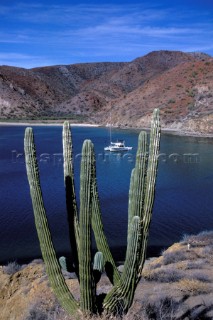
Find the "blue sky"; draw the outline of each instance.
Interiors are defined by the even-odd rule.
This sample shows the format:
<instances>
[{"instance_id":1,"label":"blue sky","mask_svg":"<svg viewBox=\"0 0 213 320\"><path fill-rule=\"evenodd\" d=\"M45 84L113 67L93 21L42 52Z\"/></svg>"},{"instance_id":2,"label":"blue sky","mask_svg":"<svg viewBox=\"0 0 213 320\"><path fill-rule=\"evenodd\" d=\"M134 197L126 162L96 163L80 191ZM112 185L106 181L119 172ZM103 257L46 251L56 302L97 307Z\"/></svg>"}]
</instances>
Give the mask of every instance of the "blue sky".
<instances>
[{"instance_id":1,"label":"blue sky","mask_svg":"<svg viewBox=\"0 0 213 320\"><path fill-rule=\"evenodd\" d=\"M0 65L10 65L28 68L47 65L68 64L83 62L121 61L129 61L155 50L178 50L187 52L200 51L213 55L213 0L184 0L174 1L170 0L134 1L116 0L83 2L79 1L53 0L33 1L1 0L0 7Z\"/></svg>"}]
</instances>

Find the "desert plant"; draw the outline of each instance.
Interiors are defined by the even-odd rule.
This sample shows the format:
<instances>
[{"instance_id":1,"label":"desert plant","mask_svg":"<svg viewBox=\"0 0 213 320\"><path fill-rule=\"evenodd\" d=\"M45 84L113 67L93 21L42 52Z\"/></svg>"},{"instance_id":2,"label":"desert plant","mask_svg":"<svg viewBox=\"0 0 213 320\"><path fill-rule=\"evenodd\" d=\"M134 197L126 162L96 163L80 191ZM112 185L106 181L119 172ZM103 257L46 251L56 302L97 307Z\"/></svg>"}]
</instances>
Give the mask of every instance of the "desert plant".
<instances>
[{"instance_id":1,"label":"desert plant","mask_svg":"<svg viewBox=\"0 0 213 320\"><path fill-rule=\"evenodd\" d=\"M179 270L178 270L173 267L162 267L154 270L147 269L143 272L143 276L146 280L150 281L165 282L165 283L174 282L179 280L183 278L183 273Z\"/></svg>"},{"instance_id":2,"label":"desert plant","mask_svg":"<svg viewBox=\"0 0 213 320\"><path fill-rule=\"evenodd\" d=\"M22 268L23 267L16 262L15 260L14 262L10 262L5 266L3 266L3 269L4 273L9 274L7 275L12 275L21 270Z\"/></svg>"},{"instance_id":3,"label":"desert plant","mask_svg":"<svg viewBox=\"0 0 213 320\"><path fill-rule=\"evenodd\" d=\"M66 257L62 256L59 258L59 263L61 267L61 268L63 271L67 271L67 268Z\"/></svg>"},{"instance_id":4,"label":"desert plant","mask_svg":"<svg viewBox=\"0 0 213 320\"><path fill-rule=\"evenodd\" d=\"M205 282L195 279L190 279L184 278L179 281L176 286L177 289L185 293L186 294L193 295L197 295L205 293L208 293L210 289L209 285Z\"/></svg>"},{"instance_id":5,"label":"desert plant","mask_svg":"<svg viewBox=\"0 0 213 320\"><path fill-rule=\"evenodd\" d=\"M157 297L150 299L143 299L142 311L143 317L144 320L152 319L159 320L169 320L176 319L175 314L179 311L180 307L178 302L174 300L171 296L160 293L160 294L157 295Z\"/></svg>"},{"instance_id":6,"label":"desert plant","mask_svg":"<svg viewBox=\"0 0 213 320\"><path fill-rule=\"evenodd\" d=\"M145 258L154 197L160 136L159 110L155 108L152 119L148 155L147 157L147 133L142 131L139 136L135 167L132 172L130 186L129 197L127 249L123 272L121 276L118 271L109 248L103 228L96 179L94 147L90 139L83 142L80 179L80 198L79 219L75 193L72 162L72 143L71 134L68 121L63 124L63 134L64 175L66 194L66 199L70 236L70 241L77 274L80 284L80 303L74 299L64 279L53 245L44 206L41 188L32 127L25 130L25 156L27 172L33 207L36 227L42 253L50 283L59 301L70 315L91 314L103 309L109 314L126 313L132 304L134 293L140 278ZM94 264L95 268L98 264L101 271L103 260L106 272L114 286L102 301L102 307L98 306L99 300L96 294L95 278L92 263L91 229L93 229L98 251L103 253L97 255Z\"/></svg>"},{"instance_id":7,"label":"desert plant","mask_svg":"<svg viewBox=\"0 0 213 320\"><path fill-rule=\"evenodd\" d=\"M163 254L163 264L166 265L174 263L181 261L186 260L190 257L189 256L186 251L180 250L176 250L172 251L165 251Z\"/></svg>"}]
</instances>

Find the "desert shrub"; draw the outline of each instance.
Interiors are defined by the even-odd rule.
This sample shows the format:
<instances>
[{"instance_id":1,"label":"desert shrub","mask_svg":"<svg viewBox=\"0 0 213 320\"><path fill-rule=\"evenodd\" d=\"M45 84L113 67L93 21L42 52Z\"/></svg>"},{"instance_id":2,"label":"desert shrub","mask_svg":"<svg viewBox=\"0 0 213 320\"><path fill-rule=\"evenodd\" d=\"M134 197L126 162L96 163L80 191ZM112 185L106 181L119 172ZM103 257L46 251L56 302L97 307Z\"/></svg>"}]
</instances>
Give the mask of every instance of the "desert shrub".
<instances>
[{"instance_id":1,"label":"desert shrub","mask_svg":"<svg viewBox=\"0 0 213 320\"><path fill-rule=\"evenodd\" d=\"M5 266L3 266L3 269L4 273L9 274L7 275L12 275L21 270L22 268L23 267L16 262L15 260L14 262L10 262Z\"/></svg>"},{"instance_id":2,"label":"desert shrub","mask_svg":"<svg viewBox=\"0 0 213 320\"><path fill-rule=\"evenodd\" d=\"M177 101L174 99L169 99L168 102L168 104L175 103Z\"/></svg>"},{"instance_id":3,"label":"desert shrub","mask_svg":"<svg viewBox=\"0 0 213 320\"><path fill-rule=\"evenodd\" d=\"M193 274L189 275L189 277L187 278L194 280L198 280L204 282L209 282L209 277L205 274L201 272L194 272Z\"/></svg>"},{"instance_id":4,"label":"desert shrub","mask_svg":"<svg viewBox=\"0 0 213 320\"><path fill-rule=\"evenodd\" d=\"M42 259L35 259L29 264L33 265L42 264L44 265L44 263Z\"/></svg>"},{"instance_id":5,"label":"desert shrub","mask_svg":"<svg viewBox=\"0 0 213 320\"><path fill-rule=\"evenodd\" d=\"M187 106L189 110L193 110L195 106L194 103L189 103L191 104L187 104L189 105Z\"/></svg>"},{"instance_id":6,"label":"desert shrub","mask_svg":"<svg viewBox=\"0 0 213 320\"><path fill-rule=\"evenodd\" d=\"M180 250L177 250L173 251L165 251L163 254L163 261L164 265L169 265L167 264L175 263L181 261L186 260L188 259L188 255L186 251Z\"/></svg>"},{"instance_id":7,"label":"desert shrub","mask_svg":"<svg viewBox=\"0 0 213 320\"><path fill-rule=\"evenodd\" d=\"M202 254L205 256L212 256L213 254L213 245L207 245L209 246L205 246L202 251Z\"/></svg>"},{"instance_id":8,"label":"desert shrub","mask_svg":"<svg viewBox=\"0 0 213 320\"><path fill-rule=\"evenodd\" d=\"M64 315L64 311L61 308L56 300L55 300L54 304L50 307L44 304L44 302L37 300L33 305L29 306L28 313L24 320L54 320L65 319ZM64 316L61 318L62 314Z\"/></svg>"},{"instance_id":9,"label":"desert shrub","mask_svg":"<svg viewBox=\"0 0 213 320\"><path fill-rule=\"evenodd\" d=\"M203 260L199 260L197 261L188 261L186 264L185 270L186 269L199 269L203 268L203 267L205 263L205 261Z\"/></svg>"},{"instance_id":10,"label":"desert shrub","mask_svg":"<svg viewBox=\"0 0 213 320\"><path fill-rule=\"evenodd\" d=\"M179 304L173 299L169 296L163 295L162 296L158 296L153 300L147 300L147 301L143 303L143 310L144 318L147 319L164 320L175 319L175 314L179 308Z\"/></svg>"},{"instance_id":11,"label":"desert shrub","mask_svg":"<svg viewBox=\"0 0 213 320\"><path fill-rule=\"evenodd\" d=\"M146 280L153 281L162 282L166 282L166 283L179 281L182 277L183 279L183 272L179 270L172 268L165 268L161 267L154 270L148 269L147 269L143 272L143 276Z\"/></svg>"},{"instance_id":12,"label":"desert shrub","mask_svg":"<svg viewBox=\"0 0 213 320\"><path fill-rule=\"evenodd\" d=\"M208 293L209 291L209 286L205 283L199 280L195 279L189 279L183 278L185 279L181 279L177 284L176 288L181 291L185 294L194 295L198 295L204 293Z\"/></svg>"},{"instance_id":13,"label":"desert shrub","mask_svg":"<svg viewBox=\"0 0 213 320\"><path fill-rule=\"evenodd\" d=\"M47 315L44 311L43 311L37 308L33 308L29 311L29 315L24 319L27 320L45 320L49 319L48 313Z\"/></svg>"},{"instance_id":14,"label":"desert shrub","mask_svg":"<svg viewBox=\"0 0 213 320\"><path fill-rule=\"evenodd\" d=\"M183 244L188 244L188 243L194 246L202 246L213 245L213 231L203 231L196 235L184 235L182 241Z\"/></svg>"}]
</instances>

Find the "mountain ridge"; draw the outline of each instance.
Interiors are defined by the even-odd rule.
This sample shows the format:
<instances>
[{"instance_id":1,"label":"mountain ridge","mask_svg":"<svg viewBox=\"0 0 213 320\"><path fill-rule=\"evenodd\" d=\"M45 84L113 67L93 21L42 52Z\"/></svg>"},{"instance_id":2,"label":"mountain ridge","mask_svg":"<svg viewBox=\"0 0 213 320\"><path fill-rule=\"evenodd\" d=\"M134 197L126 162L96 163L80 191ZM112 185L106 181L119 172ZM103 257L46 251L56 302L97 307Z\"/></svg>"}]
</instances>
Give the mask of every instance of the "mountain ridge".
<instances>
[{"instance_id":1,"label":"mountain ridge","mask_svg":"<svg viewBox=\"0 0 213 320\"><path fill-rule=\"evenodd\" d=\"M113 121L112 125L124 127L147 127L153 108L160 108L162 127L166 129L174 129L200 133L213 133L213 117L212 113L213 107L213 58L204 53L187 53L176 51L161 50L151 52L144 56L135 59L129 62L111 62L83 63L32 68L28 69L6 66L0 66L0 119L17 119L21 120L44 119L63 119L68 118L74 122L79 121L103 125L109 122L109 113Z\"/></svg>"}]
</instances>

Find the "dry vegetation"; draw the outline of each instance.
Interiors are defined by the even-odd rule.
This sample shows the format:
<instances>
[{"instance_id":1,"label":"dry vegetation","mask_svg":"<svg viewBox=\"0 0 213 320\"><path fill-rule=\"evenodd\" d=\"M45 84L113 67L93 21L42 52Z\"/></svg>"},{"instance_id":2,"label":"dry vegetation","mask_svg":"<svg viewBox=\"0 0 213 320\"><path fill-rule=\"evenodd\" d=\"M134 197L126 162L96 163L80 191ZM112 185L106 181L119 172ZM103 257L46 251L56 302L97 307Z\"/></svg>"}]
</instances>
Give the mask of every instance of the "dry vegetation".
<instances>
[{"instance_id":1,"label":"dry vegetation","mask_svg":"<svg viewBox=\"0 0 213 320\"><path fill-rule=\"evenodd\" d=\"M128 313L123 319L126 320L147 320L151 319L162 320L177 319L181 320L194 319L200 320L213 319L213 232L204 232L194 236L185 236L181 242L175 244L162 253L161 257L149 259L146 263L143 270L142 278L136 291L135 297L133 305ZM42 260L35 260L27 265L20 266L16 263L11 263L6 266L0 268L0 308L1 310L0 319L5 320L17 319L18 320L75 320L65 313L56 300L49 285ZM74 296L79 300L79 289L77 281L74 274L70 273L65 273L66 280ZM98 290L99 294L109 291L111 285L106 276L103 275L98 286ZM108 319L106 315L94 317L93 318L87 317L88 320L104 320ZM111 319L118 320L119 316Z\"/></svg>"}]
</instances>

